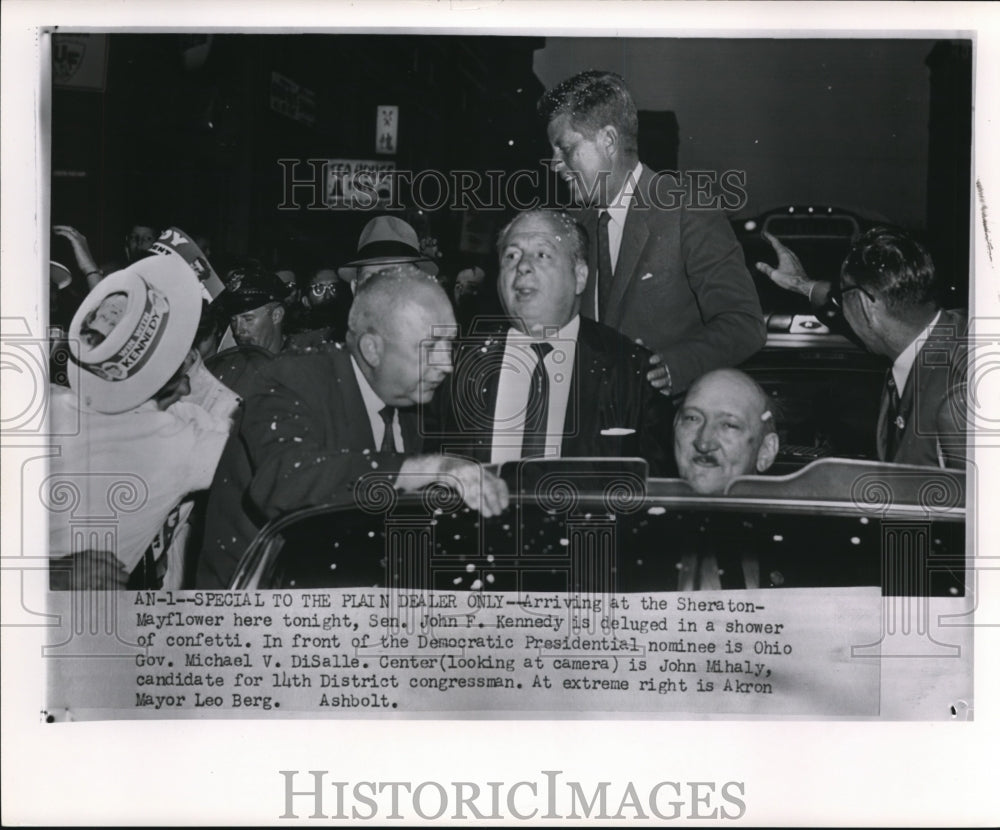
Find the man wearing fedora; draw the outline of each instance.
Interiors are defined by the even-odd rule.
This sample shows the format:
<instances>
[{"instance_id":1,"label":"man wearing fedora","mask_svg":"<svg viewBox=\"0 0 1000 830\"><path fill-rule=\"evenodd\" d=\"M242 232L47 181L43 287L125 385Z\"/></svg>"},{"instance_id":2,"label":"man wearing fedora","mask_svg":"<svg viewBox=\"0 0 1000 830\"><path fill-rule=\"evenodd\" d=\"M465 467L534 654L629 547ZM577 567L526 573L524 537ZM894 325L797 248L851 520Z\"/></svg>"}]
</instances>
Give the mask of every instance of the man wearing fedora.
<instances>
[{"instance_id":1,"label":"man wearing fedora","mask_svg":"<svg viewBox=\"0 0 1000 830\"><path fill-rule=\"evenodd\" d=\"M262 391L247 399L240 424L227 445L210 492L205 535L195 588L227 588L246 549L264 522L302 507L363 499L358 484L378 477L399 490L416 490L436 482L454 485L469 506L488 517L500 513L509 503L505 484L476 463L442 455L424 455L415 407L428 403L452 369L451 350L457 324L446 293L425 273L409 263L385 268L360 284L351 309L346 343L326 349L282 354L262 367Z\"/></svg>"},{"instance_id":2,"label":"man wearing fedora","mask_svg":"<svg viewBox=\"0 0 1000 830\"><path fill-rule=\"evenodd\" d=\"M411 263L430 276L437 277L439 270L436 261L422 251L416 231L409 223L395 216L385 215L376 217L366 224L360 235L356 257L338 269L339 277L350 284L352 292L357 293L357 287L370 276L389 265Z\"/></svg>"},{"instance_id":3,"label":"man wearing fedora","mask_svg":"<svg viewBox=\"0 0 1000 830\"><path fill-rule=\"evenodd\" d=\"M67 372L70 388L50 386L51 428L61 439L60 452L51 459L46 502L50 511L49 550L53 587L95 588L180 586L186 519L180 512L185 495L209 486L230 430L229 416L236 399L205 371L193 346L202 310L200 280L180 257L155 256L142 259L101 281L85 298L70 324L69 343L72 364ZM105 517L114 514L101 533L73 522L80 517Z\"/></svg>"}]
</instances>

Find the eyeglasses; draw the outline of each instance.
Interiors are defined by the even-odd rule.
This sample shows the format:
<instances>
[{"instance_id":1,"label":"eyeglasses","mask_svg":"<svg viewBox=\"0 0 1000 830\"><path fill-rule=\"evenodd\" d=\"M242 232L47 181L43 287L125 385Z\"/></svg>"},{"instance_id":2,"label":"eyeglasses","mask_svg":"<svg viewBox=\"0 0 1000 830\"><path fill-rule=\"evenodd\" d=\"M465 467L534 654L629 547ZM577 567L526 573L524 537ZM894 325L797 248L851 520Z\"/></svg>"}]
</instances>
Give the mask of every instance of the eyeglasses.
<instances>
[{"instance_id":1,"label":"eyeglasses","mask_svg":"<svg viewBox=\"0 0 1000 830\"><path fill-rule=\"evenodd\" d=\"M310 293L316 297L331 296L331 297L336 295L338 291L338 287L336 283L318 283L310 286Z\"/></svg>"},{"instance_id":2,"label":"eyeglasses","mask_svg":"<svg viewBox=\"0 0 1000 830\"><path fill-rule=\"evenodd\" d=\"M869 291L863 287L855 284L845 285L839 282L835 284L830 298L836 306L842 307L843 303L843 298L848 292L856 290L861 292L865 296L872 302L876 301L875 296Z\"/></svg>"}]
</instances>

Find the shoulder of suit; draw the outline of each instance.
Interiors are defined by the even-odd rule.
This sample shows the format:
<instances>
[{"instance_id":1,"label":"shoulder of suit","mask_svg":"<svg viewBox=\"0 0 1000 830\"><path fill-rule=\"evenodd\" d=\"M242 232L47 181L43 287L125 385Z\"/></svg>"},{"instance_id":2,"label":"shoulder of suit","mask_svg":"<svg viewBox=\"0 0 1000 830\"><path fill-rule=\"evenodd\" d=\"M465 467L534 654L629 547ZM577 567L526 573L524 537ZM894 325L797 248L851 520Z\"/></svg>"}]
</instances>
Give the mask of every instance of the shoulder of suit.
<instances>
[{"instance_id":1,"label":"shoulder of suit","mask_svg":"<svg viewBox=\"0 0 1000 830\"><path fill-rule=\"evenodd\" d=\"M300 379L312 379L317 376L329 377L331 373L338 376L347 372L350 368L350 353L346 346L336 344L341 348L332 348L286 351L275 356L267 365L262 367L262 374L283 383L294 382Z\"/></svg>"},{"instance_id":2,"label":"shoulder of suit","mask_svg":"<svg viewBox=\"0 0 1000 830\"><path fill-rule=\"evenodd\" d=\"M615 329L604 324L581 316L580 340L593 350L610 358L615 362L621 362L625 361L644 365L651 355L650 351L643 346L636 343Z\"/></svg>"}]
</instances>

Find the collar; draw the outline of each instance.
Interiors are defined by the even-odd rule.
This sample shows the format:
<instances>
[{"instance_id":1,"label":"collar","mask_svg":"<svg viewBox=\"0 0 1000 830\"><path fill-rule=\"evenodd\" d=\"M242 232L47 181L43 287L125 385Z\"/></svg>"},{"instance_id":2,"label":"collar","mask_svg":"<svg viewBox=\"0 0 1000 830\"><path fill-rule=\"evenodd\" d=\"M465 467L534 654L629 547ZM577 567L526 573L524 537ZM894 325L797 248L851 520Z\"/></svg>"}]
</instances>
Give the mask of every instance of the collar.
<instances>
[{"instance_id":1,"label":"collar","mask_svg":"<svg viewBox=\"0 0 1000 830\"><path fill-rule=\"evenodd\" d=\"M580 317L578 312L573 318L555 333L540 339L577 342L580 325ZM539 339L526 334L512 326L508 330L506 338L508 344L526 346L538 341Z\"/></svg>"},{"instance_id":2,"label":"collar","mask_svg":"<svg viewBox=\"0 0 1000 830\"><path fill-rule=\"evenodd\" d=\"M927 326L897 357L892 366L892 372L898 393L900 397L917 356L941 316L940 308L937 313Z\"/></svg>"},{"instance_id":3,"label":"collar","mask_svg":"<svg viewBox=\"0 0 1000 830\"><path fill-rule=\"evenodd\" d=\"M380 412L386 405L376 393L363 373L352 354L350 357L353 370L355 374L364 404L370 420L381 419Z\"/></svg>"},{"instance_id":4,"label":"collar","mask_svg":"<svg viewBox=\"0 0 1000 830\"><path fill-rule=\"evenodd\" d=\"M642 174L642 163L638 161L633 170L627 175L622 187L616 197L610 201L610 206L607 211L612 221L620 226L624 225L627 213L632 201L634 190Z\"/></svg>"}]
</instances>

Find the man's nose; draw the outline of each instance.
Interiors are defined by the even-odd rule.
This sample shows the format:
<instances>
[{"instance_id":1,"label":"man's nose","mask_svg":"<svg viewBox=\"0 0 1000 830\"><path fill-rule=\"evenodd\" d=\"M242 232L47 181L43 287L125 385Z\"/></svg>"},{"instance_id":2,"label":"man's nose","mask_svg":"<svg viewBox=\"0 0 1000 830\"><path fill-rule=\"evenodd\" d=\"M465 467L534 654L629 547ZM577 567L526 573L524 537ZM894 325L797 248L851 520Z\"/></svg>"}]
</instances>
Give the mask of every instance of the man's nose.
<instances>
[{"instance_id":1,"label":"man's nose","mask_svg":"<svg viewBox=\"0 0 1000 830\"><path fill-rule=\"evenodd\" d=\"M452 373L454 369L452 351L451 345L440 347L436 366L440 371L446 374Z\"/></svg>"},{"instance_id":2,"label":"man's nose","mask_svg":"<svg viewBox=\"0 0 1000 830\"><path fill-rule=\"evenodd\" d=\"M697 451L703 453L707 453L718 447L717 432L715 427L709 424L703 423L699 428L695 438L694 445Z\"/></svg>"},{"instance_id":3,"label":"man's nose","mask_svg":"<svg viewBox=\"0 0 1000 830\"><path fill-rule=\"evenodd\" d=\"M427 357L427 368L445 374L449 374L453 372L453 365L451 345L438 343L433 346L430 350Z\"/></svg>"}]
</instances>

